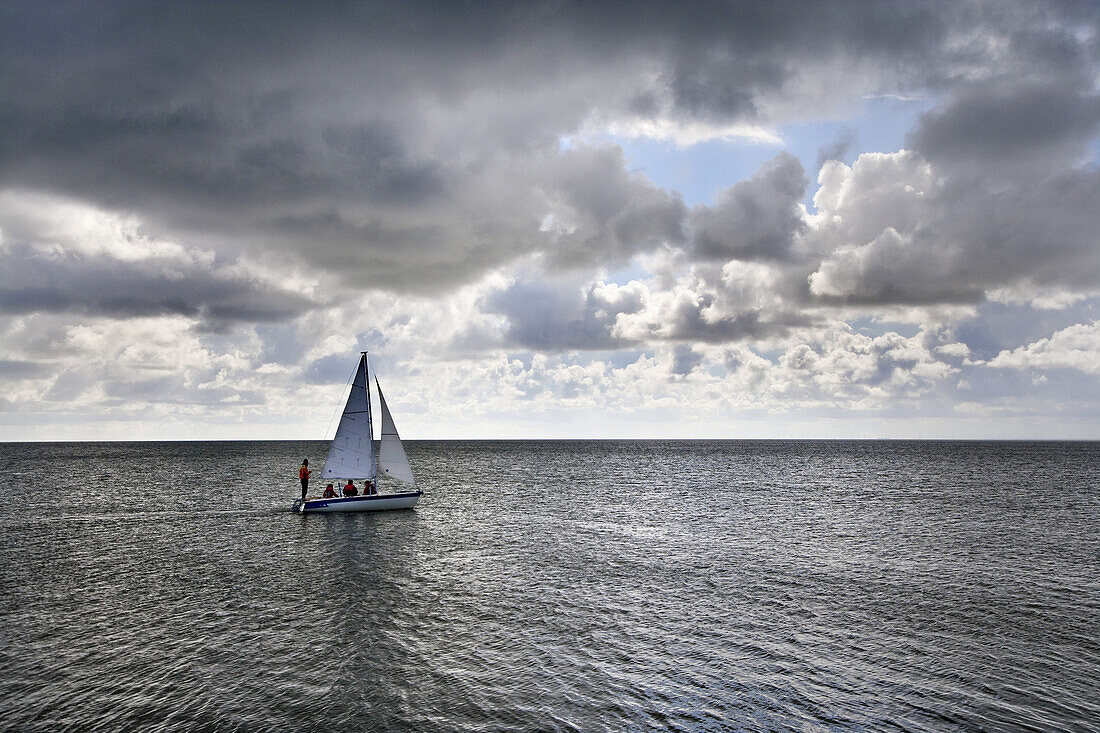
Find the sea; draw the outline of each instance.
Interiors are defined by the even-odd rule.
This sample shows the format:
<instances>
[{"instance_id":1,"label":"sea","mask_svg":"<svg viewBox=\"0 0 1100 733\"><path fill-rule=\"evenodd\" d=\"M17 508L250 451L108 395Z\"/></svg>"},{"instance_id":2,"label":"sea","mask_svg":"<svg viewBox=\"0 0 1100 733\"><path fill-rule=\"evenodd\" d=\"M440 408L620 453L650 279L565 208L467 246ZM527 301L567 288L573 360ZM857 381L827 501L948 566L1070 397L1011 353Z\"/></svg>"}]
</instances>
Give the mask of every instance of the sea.
<instances>
[{"instance_id":1,"label":"sea","mask_svg":"<svg viewBox=\"0 0 1100 733\"><path fill-rule=\"evenodd\" d=\"M114 730L325 731L1100 731L1100 442L758 441L605 441L410 441L405 445L424 495L414 510L340 515L291 513L302 458L319 467L327 450L323 441L0 443L0 474L8 486L0 522L0 729L21 731Z\"/></svg>"}]
</instances>

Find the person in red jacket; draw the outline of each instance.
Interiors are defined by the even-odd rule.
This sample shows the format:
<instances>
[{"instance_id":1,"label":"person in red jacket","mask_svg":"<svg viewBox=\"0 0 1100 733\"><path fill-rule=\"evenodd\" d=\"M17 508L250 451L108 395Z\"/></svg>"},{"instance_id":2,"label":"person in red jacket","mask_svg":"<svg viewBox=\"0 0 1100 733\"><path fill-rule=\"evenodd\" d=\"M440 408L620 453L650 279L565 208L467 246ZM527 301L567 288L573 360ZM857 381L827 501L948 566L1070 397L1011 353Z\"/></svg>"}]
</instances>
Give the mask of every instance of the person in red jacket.
<instances>
[{"instance_id":1,"label":"person in red jacket","mask_svg":"<svg viewBox=\"0 0 1100 733\"><path fill-rule=\"evenodd\" d=\"M301 483L302 495L301 494L302 500L305 500L308 488L309 477L312 472L308 467L308 459L304 459L299 470L299 475Z\"/></svg>"},{"instance_id":2,"label":"person in red jacket","mask_svg":"<svg viewBox=\"0 0 1100 733\"><path fill-rule=\"evenodd\" d=\"M347 484L343 488L343 492L344 496L355 496L359 493L352 480L349 479Z\"/></svg>"},{"instance_id":3,"label":"person in red jacket","mask_svg":"<svg viewBox=\"0 0 1100 733\"><path fill-rule=\"evenodd\" d=\"M322 496L324 498L335 498L337 495L331 483L326 486Z\"/></svg>"}]
</instances>

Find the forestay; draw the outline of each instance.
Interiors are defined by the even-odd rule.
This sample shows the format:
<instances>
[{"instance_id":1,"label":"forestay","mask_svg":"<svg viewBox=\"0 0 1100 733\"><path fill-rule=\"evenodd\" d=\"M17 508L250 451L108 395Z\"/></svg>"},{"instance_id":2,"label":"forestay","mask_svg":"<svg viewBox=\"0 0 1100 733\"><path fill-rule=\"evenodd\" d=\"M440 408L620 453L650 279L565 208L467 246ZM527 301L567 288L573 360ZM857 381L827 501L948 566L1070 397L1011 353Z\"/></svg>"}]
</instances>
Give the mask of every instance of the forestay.
<instances>
[{"instance_id":1,"label":"forestay","mask_svg":"<svg viewBox=\"0 0 1100 733\"><path fill-rule=\"evenodd\" d=\"M367 387L366 360L364 355L360 361L346 405L321 473L323 479L376 479L377 469L374 460L370 403Z\"/></svg>"},{"instance_id":2,"label":"forestay","mask_svg":"<svg viewBox=\"0 0 1100 733\"><path fill-rule=\"evenodd\" d=\"M376 388L378 392L382 417L378 463L383 473L387 476L403 482L415 485L415 481L398 433L379 384L376 376Z\"/></svg>"}]
</instances>

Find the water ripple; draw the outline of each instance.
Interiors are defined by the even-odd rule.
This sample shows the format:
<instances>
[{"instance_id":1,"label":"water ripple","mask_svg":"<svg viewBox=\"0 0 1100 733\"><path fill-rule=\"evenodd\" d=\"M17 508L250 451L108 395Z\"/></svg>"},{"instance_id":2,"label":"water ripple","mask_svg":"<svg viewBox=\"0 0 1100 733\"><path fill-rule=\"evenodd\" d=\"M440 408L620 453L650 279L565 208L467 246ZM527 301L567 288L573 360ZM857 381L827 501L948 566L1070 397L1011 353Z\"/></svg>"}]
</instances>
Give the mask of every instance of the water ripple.
<instances>
[{"instance_id":1,"label":"water ripple","mask_svg":"<svg viewBox=\"0 0 1100 733\"><path fill-rule=\"evenodd\" d=\"M0 444L0 469L14 480L0 546L0 728L24 730L492 730L1100 730L1100 580L1100 447L1097 443L609 442L412 443L407 447L427 492L416 511L363 515L303 516L289 512L300 457L324 454L318 443Z\"/></svg>"}]
</instances>

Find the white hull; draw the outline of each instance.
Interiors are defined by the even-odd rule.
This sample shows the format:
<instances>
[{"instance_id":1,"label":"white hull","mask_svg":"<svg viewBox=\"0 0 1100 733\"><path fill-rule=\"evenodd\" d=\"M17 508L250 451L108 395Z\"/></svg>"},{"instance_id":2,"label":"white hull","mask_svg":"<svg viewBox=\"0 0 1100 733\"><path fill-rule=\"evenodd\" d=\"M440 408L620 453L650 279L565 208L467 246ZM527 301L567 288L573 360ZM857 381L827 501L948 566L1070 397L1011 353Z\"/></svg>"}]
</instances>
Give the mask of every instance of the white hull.
<instances>
[{"instance_id":1,"label":"white hull","mask_svg":"<svg viewBox=\"0 0 1100 733\"><path fill-rule=\"evenodd\" d=\"M379 494L366 496L344 497L329 499L310 497L304 501L296 500L292 510L304 513L326 513L376 511L406 509L414 507L422 494L420 490L412 492L405 492L393 494Z\"/></svg>"}]
</instances>

